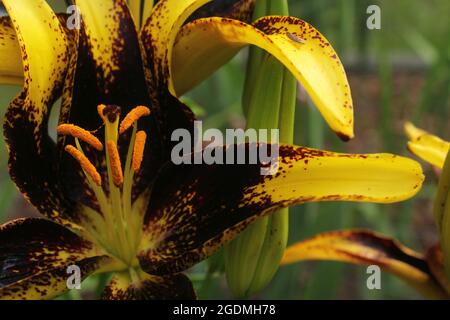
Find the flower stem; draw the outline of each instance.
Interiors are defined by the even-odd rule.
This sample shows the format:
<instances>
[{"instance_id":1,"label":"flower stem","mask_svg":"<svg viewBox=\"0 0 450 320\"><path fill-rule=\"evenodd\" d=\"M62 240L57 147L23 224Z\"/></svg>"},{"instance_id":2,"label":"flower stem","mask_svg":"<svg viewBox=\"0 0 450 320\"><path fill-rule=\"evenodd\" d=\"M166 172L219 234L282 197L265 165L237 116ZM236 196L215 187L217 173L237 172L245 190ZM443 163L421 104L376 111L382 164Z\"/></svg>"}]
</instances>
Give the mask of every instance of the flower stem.
<instances>
[{"instance_id":1,"label":"flower stem","mask_svg":"<svg viewBox=\"0 0 450 320\"><path fill-rule=\"evenodd\" d=\"M449 152L444 163L443 170L439 182L438 191L435 199L434 206L434 214L440 234L441 242L441 247L443 252L444 258L444 263L447 277L450 281L450 152Z\"/></svg>"},{"instance_id":2,"label":"flower stem","mask_svg":"<svg viewBox=\"0 0 450 320\"><path fill-rule=\"evenodd\" d=\"M239 297L249 296L257 292L266 286L276 273L288 240L288 209L282 209L268 217L260 219L250 226L236 239L229 244L225 249L226 270L228 283L234 294ZM247 128L260 129L280 129L280 143L293 143L295 107L296 101L296 80L284 66L273 57L260 49L250 48L245 87L243 98L243 110L247 120ZM288 5L286 0L257 0L254 18L258 18L267 14L288 15Z\"/></svg>"}]
</instances>

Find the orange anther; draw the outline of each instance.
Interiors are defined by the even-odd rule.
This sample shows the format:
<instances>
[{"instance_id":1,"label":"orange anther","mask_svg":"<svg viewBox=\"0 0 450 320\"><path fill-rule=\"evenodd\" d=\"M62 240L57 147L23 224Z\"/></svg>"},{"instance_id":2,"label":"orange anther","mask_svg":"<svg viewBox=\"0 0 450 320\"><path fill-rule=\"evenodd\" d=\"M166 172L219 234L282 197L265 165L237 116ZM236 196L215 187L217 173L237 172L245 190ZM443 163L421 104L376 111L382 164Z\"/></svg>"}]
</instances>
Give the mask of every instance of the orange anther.
<instances>
[{"instance_id":1,"label":"orange anther","mask_svg":"<svg viewBox=\"0 0 450 320\"><path fill-rule=\"evenodd\" d=\"M132 164L133 169L135 172L139 171L143 159L143 155L147 136L145 132L143 131L139 131L138 133L137 131L134 147L133 153Z\"/></svg>"},{"instance_id":2,"label":"orange anther","mask_svg":"<svg viewBox=\"0 0 450 320\"><path fill-rule=\"evenodd\" d=\"M72 136L81 140L85 142L94 148L99 151L103 150L103 146L99 139L97 138L92 134L88 131L82 128L72 124L62 124L57 127L57 133L60 135L67 135Z\"/></svg>"},{"instance_id":3,"label":"orange anther","mask_svg":"<svg viewBox=\"0 0 450 320\"><path fill-rule=\"evenodd\" d=\"M137 106L129 112L126 116L122 121L120 125L119 132L121 134L122 134L132 126L134 122L141 118L141 117L150 115L151 112L150 109L144 106Z\"/></svg>"},{"instance_id":4,"label":"orange anther","mask_svg":"<svg viewBox=\"0 0 450 320\"><path fill-rule=\"evenodd\" d=\"M101 186L101 177L95 167L85 155L80 151L71 145L67 145L64 150L69 153L74 159L78 161L81 167L87 175L89 175L95 183L99 186Z\"/></svg>"}]
</instances>

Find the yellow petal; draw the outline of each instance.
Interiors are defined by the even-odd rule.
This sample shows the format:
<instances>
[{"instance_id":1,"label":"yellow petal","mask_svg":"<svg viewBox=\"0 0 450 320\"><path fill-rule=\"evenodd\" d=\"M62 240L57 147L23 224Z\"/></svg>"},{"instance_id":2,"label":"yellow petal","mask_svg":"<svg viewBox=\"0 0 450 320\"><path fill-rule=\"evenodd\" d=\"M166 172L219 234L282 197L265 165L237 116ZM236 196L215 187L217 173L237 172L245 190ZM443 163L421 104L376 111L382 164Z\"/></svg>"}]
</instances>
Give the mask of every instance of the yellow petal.
<instances>
[{"instance_id":1,"label":"yellow petal","mask_svg":"<svg viewBox=\"0 0 450 320\"><path fill-rule=\"evenodd\" d=\"M142 52L137 31L131 14L128 7L126 0L76 0L76 4L79 8L83 24L79 32L80 50L71 56L71 64L77 66L76 72L72 75L73 79L66 86L73 86L74 90L65 90L66 94L62 101L68 107L62 109L61 115L65 122L75 123L88 130L93 130L100 125L100 118L96 117L98 104L113 104L120 105L122 114L126 114L137 105L143 105L150 106L150 94L142 58Z\"/></svg>"},{"instance_id":2,"label":"yellow petal","mask_svg":"<svg viewBox=\"0 0 450 320\"><path fill-rule=\"evenodd\" d=\"M174 78L175 90L179 96L202 80L244 46L255 45L267 51L274 56L288 68L302 84L332 129L345 140L353 137L353 111L351 93L344 69L336 53L324 36L308 23L296 18L288 17L271 16L261 18L251 26L240 21L223 18L208 18L196 20L184 26L178 35L174 49L171 74Z\"/></svg>"},{"instance_id":3,"label":"yellow petal","mask_svg":"<svg viewBox=\"0 0 450 320\"><path fill-rule=\"evenodd\" d=\"M388 272L392 273L401 278L411 285L424 295L428 297L437 298L448 298L444 288L435 282L434 276L429 269L423 256L402 245L394 240L369 231L355 230L346 230L320 234L314 237L300 242L287 248L282 264L290 264L296 262L310 260L330 260L362 265L376 265Z\"/></svg>"},{"instance_id":4,"label":"yellow petal","mask_svg":"<svg viewBox=\"0 0 450 320\"><path fill-rule=\"evenodd\" d=\"M144 24L141 34L141 38L145 48L150 68L154 68L152 73L154 82L162 81L166 82L170 92L175 96L175 90L171 74L173 46L177 35L184 23L189 19L196 19L213 16L220 17L226 17L246 21L251 19L253 9L255 4L255 0L241 0L225 1L217 0L213 2L210 0L160 0L150 14L149 8L153 3L153 1L146 1L144 8ZM223 56L217 64L221 65L234 55L238 51L234 51L231 55L226 55L223 51L219 50L209 57L215 60L219 59L215 55ZM197 69L191 76L196 77ZM210 73L216 69L209 69ZM207 42L201 44L207 46Z\"/></svg>"},{"instance_id":5,"label":"yellow petal","mask_svg":"<svg viewBox=\"0 0 450 320\"><path fill-rule=\"evenodd\" d=\"M408 149L414 154L422 159L439 168L443 167L445 159L450 149L450 143L441 139L440 138L414 126L414 125L410 123L405 123L405 131L410 140L408 143Z\"/></svg>"},{"instance_id":6,"label":"yellow petal","mask_svg":"<svg viewBox=\"0 0 450 320\"><path fill-rule=\"evenodd\" d=\"M44 0L6 0L2 2L14 22L14 26L18 35L18 41L22 48L21 52L24 68L25 78L27 82L24 90L28 91L28 96L32 103L29 107L33 113L33 118L37 121L43 117L47 107L45 104L53 93L56 83L61 81L62 74L65 69L67 44L64 32L61 27L58 19Z\"/></svg>"},{"instance_id":7,"label":"yellow petal","mask_svg":"<svg viewBox=\"0 0 450 320\"><path fill-rule=\"evenodd\" d=\"M287 201L301 198L305 201L355 201L385 203L398 202L414 196L420 189L424 178L421 167L417 162L410 159L390 154L342 154L306 148L298 148L283 146L279 149L281 155L288 155L280 158L279 175L268 176L262 185L258 186L250 195L256 203L261 196L261 202L269 193L272 202ZM291 148L291 154L285 150Z\"/></svg>"},{"instance_id":8,"label":"yellow petal","mask_svg":"<svg viewBox=\"0 0 450 320\"><path fill-rule=\"evenodd\" d=\"M153 6L154 4L154 0L128 0L128 2L129 8L136 26L137 30L140 30L142 26L142 23L146 21L149 17L152 12Z\"/></svg>"},{"instance_id":9,"label":"yellow petal","mask_svg":"<svg viewBox=\"0 0 450 320\"><path fill-rule=\"evenodd\" d=\"M49 138L46 124L48 119L51 107L61 93L63 81L66 73L68 58L66 37L58 19L54 13L44 0L4 0L2 2L11 18L18 40L23 67L22 73L25 79L23 90L9 105L5 118L4 133L9 151L10 164L9 169L12 178L20 190L43 214L56 219L62 223L61 212L64 208L64 202L61 198L61 192L55 178L55 168L51 161L55 154L53 148L54 142Z\"/></svg>"},{"instance_id":10,"label":"yellow petal","mask_svg":"<svg viewBox=\"0 0 450 320\"><path fill-rule=\"evenodd\" d=\"M144 0L143 13L142 21L144 22L147 21L151 14L153 9L154 3L156 1L152 0Z\"/></svg>"},{"instance_id":11,"label":"yellow petal","mask_svg":"<svg viewBox=\"0 0 450 320\"><path fill-rule=\"evenodd\" d=\"M103 77L108 78L112 77L114 72L118 69L119 60L114 58L120 44L120 39L115 38L120 34L119 27L119 17L124 13L126 5L122 1L118 1L121 6L110 0L99 0L95 1L83 0L77 0L76 4L79 8L82 17L84 30L88 36L94 61L107 73Z\"/></svg>"},{"instance_id":12,"label":"yellow petal","mask_svg":"<svg viewBox=\"0 0 450 320\"><path fill-rule=\"evenodd\" d=\"M90 50L95 66L98 70L98 86L108 94L113 95L110 90L118 90L117 87L124 86L136 78L141 81L142 66L141 60L141 55L136 28L134 24L126 0L76 0L76 4L79 8L83 20L82 30L87 36L87 45ZM121 89L125 92L117 93L124 95L134 90L125 87ZM135 89L136 91L141 90L141 87Z\"/></svg>"},{"instance_id":13,"label":"yellow petal","mask_svg":"<svg viewBox=\"0 0 450 320\"><path fill-rule=\"evenodd\" d=\"M215 252L218 248L234 238L250 224L260 217L274 213L278 209L313 201L351 201L389 203L403 200L411 197L418 192L423 180L422 170L418 163L410 159L387 154L357 155L342 154L282 144L279 149L278 170L271 175L262 175L268 173L268 168L259 164L248 164L209 165L205 163L194 165L190 164L168 165L161 171L155 181L149 208L144 219L144 230L138 256L142 267L146 272L159 275L183 271ZM266 145L245 144L243 145L230 145L216 149L216 154L222 153L229 160L235 158L239 151L241 156L265 152ZM202 153L190 154L190 163ZM276 157L272 166L276 167Z\"/></svg>"},{"instance_id":14,"label":"yellow petal","mask_svg":"<svg viewBox=\"0 0 450 320\"><path fill-rule=\"evenodd\" d=\"M23 85L23 69L19 45L15 32L9 17L1 17L0 20L0 84L10 84Z\"/></svg>"},{"instance_id":15,"label":"yellow petal","mask_svg":"<svg viewBox=\"0 0 450 320\"><path fill-rule=\"evenodd\" d=\"M131 13L137 29L139 29L141 25L142 16L141 7L141 0L130 0L128 1L129 5L129 9Z\"/></svg>"},{"instance_id":16,"label":"yellow petal","mask_svg":"<svg viewBox=\"0 0 450 320\"><path fill-rule=\"evenodd\" d=\"M410 140L414 140L418 138L420 136L426 134L428 134L429 133L415 126L410 122L406 122L404 125L404 130L407 136Z\"/></svg>"},{"instance_id":17,"label":"yellow petal","mask_svg":"<svg viewBox=\"0 0 450 320\"><path fill-rule=\"evenodd\" d=\"M156 78L152 79L156 83L170 78L169 62L171 58L173 49L173 44L180 29L190 15L203 5L212 0L161 0L156 5L151 15L142 29L141 36L142 41L147 52L147 56L150 58L154 68L152 76ZM175 91L170 80L167 84L170 92L174 95Z\"/></svg>"}]
</instances>

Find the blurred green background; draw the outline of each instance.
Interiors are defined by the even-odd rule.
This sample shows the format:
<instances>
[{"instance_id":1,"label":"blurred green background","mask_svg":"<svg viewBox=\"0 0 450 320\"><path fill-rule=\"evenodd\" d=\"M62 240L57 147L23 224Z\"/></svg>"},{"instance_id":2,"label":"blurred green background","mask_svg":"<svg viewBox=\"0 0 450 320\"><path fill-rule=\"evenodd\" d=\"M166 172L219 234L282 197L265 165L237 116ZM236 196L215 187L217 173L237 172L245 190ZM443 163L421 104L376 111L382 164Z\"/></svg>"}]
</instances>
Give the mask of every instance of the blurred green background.
<instances>
[{"instance_id":1,"label":"blurred green background","mask_svg":"<svg viewBox=\"0 0 450 320\"><path fill-rule=\"evenodd\" d=\"M402 130L403 122L410 119L417 125L450 141L450 27L448 18L450 0L397 0L393 1L341 0L291 0L290 5L291 15L304 19L320 30L334 46L345 66L352 91L355 110L356 138L348 143L341 142L329 129L303 91L299 89L296 125L296 144L339 151L364 153L371 152L390 152L410 156L406 149L406 139ZM429 166L423 165L428 177L423 189L415 198L400 204L388 205L341 203L326 203L302 205L291 210L290 243L295 242L320 232L345 228L365 227L384 233L399 239L405 244L417 250L422 250L435 242L437 235L431 212L433 196L436 189L436 179ZM271 285L255 297L274 299L406 299L421 298L409 286L385 272L382 276L382 289L370 291L366 288L367 268L327 262L308 262L281 268ZM193 105L206 127L224 128L243 127L245 123L241 109L241 100L247 51L244 50L203 84L188 94L189 104ZM20 216L32 216L37 214L16 190L7 173L7 154L2 136L0 140L0 223ZM192 276L202 298L231 298L224 277L216 274L206 285L203 281L204 264L194 268ZM373 3L381 7L382 30L367 30L366 25L366 8ZM3 116L9 102L19 91L20 87L0 86L0 116ZM81 294L84 298L92 297L98 282L105 282L105 277L90 280ZM80 298L80 292L65 295L65 298Z\"/></svg>"}]
</instances>

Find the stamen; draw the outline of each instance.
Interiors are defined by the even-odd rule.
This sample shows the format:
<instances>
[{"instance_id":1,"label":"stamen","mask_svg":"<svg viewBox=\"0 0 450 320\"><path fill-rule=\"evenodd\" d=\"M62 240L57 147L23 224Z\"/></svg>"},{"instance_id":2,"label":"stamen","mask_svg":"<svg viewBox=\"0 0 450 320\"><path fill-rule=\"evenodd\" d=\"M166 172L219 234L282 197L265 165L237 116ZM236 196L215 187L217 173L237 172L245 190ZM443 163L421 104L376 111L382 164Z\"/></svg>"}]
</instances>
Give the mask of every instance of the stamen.
<instances>
[{"instance_id":1,"label":"stamen","mask_svg":"<svg viewBox=\"0 0 450 320\"><path fill-rule=\"evenodd\" d=\"M150 115L151 112L150 109L144 106L137 106L129 112L126 116L122 121L120 125L119 132L121 134L122 134L132 126L134 122L141 118L141 117Z\"/></svg>"},{"instance_id":2,"label":"stamen","mask_svg":"<svg viewBox=\"0 0 450 320\"><path fill-rule=\"evenodd\" d=\"M134 146L132 164L133 169L135 172L139 171L143 159L143 155L147 136L145 132L144 131L140 131L136 133L135 145Z\"/></svg>"},{"instance_id":3,"label":"stamen","mask_svg":"<svg viewBox=\"0 0 450 320\"><path fill-rule=\"evenodd\" d=\"M103 145L98 138L97 138L88 131L82 128L75 125L69 124L62 124L57 127L57 133L60 135L68 135L79 139L85 142L94 148L99 151L103 151Z\"/></svg>"},{"instance_id":4,"label":"stamen","mask_svg":"<svg viewBox=\"0 0 450 320\"><path fill-rule=\"evenodd\" d=\"M71 145L67 145L64 150L69 153L74 159L78 161L80 165L86 174L90 176L95 183L99 186L101 186L101 177L95 167L85 155L80 151Z\"/></svg>"},{"instance_id":5,"label":"stamen","mask_svg":"<svg viewBox=\"0 0 450 320\"><path fill-rule=\"evenodd\" d=\"M107 142L107 151L109 155L110 160L111 172L113 181L115 185L119 187L123 184L123 174L122 170L120 157L118 151L117 146L115 142L111 140Z\"/></svg>"}]
</instances>

